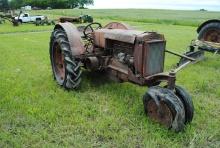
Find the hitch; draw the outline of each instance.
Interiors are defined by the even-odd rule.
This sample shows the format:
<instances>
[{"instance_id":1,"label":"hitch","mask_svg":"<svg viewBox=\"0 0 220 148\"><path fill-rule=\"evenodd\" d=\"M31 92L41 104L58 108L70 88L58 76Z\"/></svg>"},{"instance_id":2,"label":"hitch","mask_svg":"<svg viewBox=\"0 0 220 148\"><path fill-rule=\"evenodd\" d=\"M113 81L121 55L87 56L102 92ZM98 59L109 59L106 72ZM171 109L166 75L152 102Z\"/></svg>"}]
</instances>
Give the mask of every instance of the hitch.
<instances>
[{"instance_id":1,"label":"hitch","mask_svg":"<svg viewBox=\"0 0 220 148\"><path fill-rule=\"evenodd\" d=\"M193 40L192 41L189 47L189 51L183 54L188 57L193 58L196 60L194 63L204 60L205 56L204 58L204 53L206 52L210 52L214 54L214 55L219 54L220 54L220 43L208 42L209 41ZM183 57L182 57L177 65L179 66L183 65L189 61L189 60Z\"/></svg>"}]
</instances>

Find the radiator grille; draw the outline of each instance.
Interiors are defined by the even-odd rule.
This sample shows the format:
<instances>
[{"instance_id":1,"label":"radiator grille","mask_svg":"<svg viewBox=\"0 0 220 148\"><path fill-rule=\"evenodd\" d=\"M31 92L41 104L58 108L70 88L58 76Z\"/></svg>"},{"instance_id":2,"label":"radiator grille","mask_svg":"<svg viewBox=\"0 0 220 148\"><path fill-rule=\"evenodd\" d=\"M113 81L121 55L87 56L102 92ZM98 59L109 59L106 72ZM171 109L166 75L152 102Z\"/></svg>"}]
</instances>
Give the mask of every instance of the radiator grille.
<instances>
[{"instance_id":1,"label":"radiator grille","mask_svg":"<svg viewBox=\"0 0 220 148\"><path fill-rule=\"evenodd\" d=\"M158 41L154 42L149 42L145 43L144 51L144 55L143 60L144 61L143 66L144 70L143 68L144 76L146 77L155 74L163 72L164 68L165 49L165 42L163 41Z\"/></svg>"}]
</instances>

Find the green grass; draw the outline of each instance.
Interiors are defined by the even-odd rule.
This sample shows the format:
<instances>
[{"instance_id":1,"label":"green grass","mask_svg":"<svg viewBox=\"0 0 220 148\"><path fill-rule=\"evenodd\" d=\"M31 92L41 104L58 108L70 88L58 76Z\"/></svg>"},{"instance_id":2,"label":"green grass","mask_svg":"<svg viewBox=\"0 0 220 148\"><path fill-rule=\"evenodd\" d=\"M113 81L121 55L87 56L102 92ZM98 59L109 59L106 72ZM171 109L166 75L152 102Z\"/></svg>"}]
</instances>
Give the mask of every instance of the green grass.
<instances>
[{"instance_id":1,"label":"green grass","mask_svg":"<svg viewBox=\"0 0 220 148\"><path fill-rule=\"evenodd\" d=\"M37 26L34 24L23 24L19 26L15 27L10 22L6 21L4 24L0 24L0 34L14 33L17 32L29 32L34 31L32 32L45 31L51 31L53 28L53 26Z\"/></svg>"},{"instance_id":2,"label":"green grass","mask_svg":"<svg viewBox=\"0 0 220 148\"><path fill-rule=\"evenodd\" d=\"M212 12L206 11L208 12L196 11L185 11L165 10L143 9L119 9L115 10L109 9L101 9L95 10L87 9L83 10L79 9L68 9L64 10L51 10L35 11L31 13L36 14L42 14L47 15L53 18L57 18L59 16L78 16L82 14L87 14L91 15L96 19L105 19L123 21L130 21L139 22L150 23L169 24L176 25L193 26L197 26L203 22L209 19L220 19L220 17L219 12Z\"/></svg>"},{"instance_id":3,"label":"green grass","mask_svg":"<svg viewBox=\"0 0 220 148\"><path fill-rule=\"evenodd\" d=\"M143 94L147 91L147 88L134 85L130 83L125 83L119 84L108 80L105 76L87 72L84 72L82 85L79 91L65 91L57 85L52 76L48 50L50 34L49 32L35 33L24 33L27 31L34 31L38 29L36 26L26 25L14 28L8 24L8 26L0 25L0 32L22 32L14 34L0 34L0 38L1 42L0 47L0 140L0 147L220 147L220 119L219 115L220 111L220 57L207 53L205 61L189 66L180 72L177 76L177 84L183 86L189 91L193 98L195 109L195 116L192 123L186 127L185 131L178 133L174 133L151 121L146 117L143 110L142 99ZM183 52L192 39L196 37L196 27L161 24L156 24L132 21L125 21L136 28L142 30L150 30L157 31L164 34L166 38L168 48L179 52ZM174 66L178 59L167 54L165 66L167 70ZM97 18L98 21L104 24L112 20ZM47 30L51 30L53 26L47 27L40 29Z\"/></svg>"}]
</instances>

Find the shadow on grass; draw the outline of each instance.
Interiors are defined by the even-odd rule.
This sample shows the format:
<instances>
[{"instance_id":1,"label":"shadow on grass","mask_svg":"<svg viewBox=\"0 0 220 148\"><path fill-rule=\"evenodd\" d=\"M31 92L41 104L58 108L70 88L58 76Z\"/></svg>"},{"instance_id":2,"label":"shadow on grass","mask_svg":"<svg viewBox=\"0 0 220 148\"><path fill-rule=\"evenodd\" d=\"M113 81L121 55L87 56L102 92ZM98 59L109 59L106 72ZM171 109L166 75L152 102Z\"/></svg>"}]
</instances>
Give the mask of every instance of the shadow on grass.
<instances>
[{"instance_id":1,"label":"shadow on grass","mask_svg":"<svg viewBox=\"0 0 220 148\"><path fill-rule=\"evenodd\" d=\"M82 83L79 89L81 92L85 92L91 89L91 88L96 90L100 90L104 86L114 84L118 84L118 83L112 80L108 77L108 73L104 71L91 71L83 70L82 79Z\"/></svg>"}]
</instances>

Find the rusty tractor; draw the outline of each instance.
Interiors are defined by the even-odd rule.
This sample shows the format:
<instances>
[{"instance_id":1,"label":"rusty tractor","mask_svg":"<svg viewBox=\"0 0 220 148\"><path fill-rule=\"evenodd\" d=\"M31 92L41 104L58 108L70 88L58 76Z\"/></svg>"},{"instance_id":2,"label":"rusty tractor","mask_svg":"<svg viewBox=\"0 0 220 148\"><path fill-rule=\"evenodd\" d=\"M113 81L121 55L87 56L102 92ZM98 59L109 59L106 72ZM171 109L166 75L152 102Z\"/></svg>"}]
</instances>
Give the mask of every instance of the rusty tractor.
<instances>
[{"instance_id":1,"label":"rusty tractor","mask_svg":"<svg viewBox=\"0 0 220 148\"><path fill-rule=\"evenodd\" d=\"M36 26L43 26L47 25L47 26L51 25L55 25L55 23L56 25L55 20L51 20L47 18L49 17L45 16L46 17L42 20L36 20L36 22L34 22Z\"/></svg>"},{"instance_id":2,"label":"rusty tractor","mask_svg":"<svg viewBox=\"0 0 220 148\"><path fill-rule=\"evenodd\" d=\"M190 123L193 119L194 111L193 103L191 98L187 91L181 87L176 85L176 73L195 59L183 55L166 50L166 41L163 35L154 32L140 31L134 30L130 27L122 23L113 22L103 27L100 23L92 23L85 27L81 34L74 25L70 23L60 23L56 25L53 32L52 32L50 44L50 57L52 68L54 78L58 84L65 89L70 90L78 88L80 84L81 80L82 69L93 71L104 71L106 75L115 80L122 82L130 82L142 86L150 87L143 98L144 109L149 118L177 132L183 130L186 124ZM166 52L170 53L189 60L190 61L168 72L164 72L164 66L165 54Z\"/></svg>"},{"instance_id":3,"label":"rusty tractor","mask_svg":"<svg viewBox=\"0 0 220 148\"><path fill-rule=\"evenodd\" d=\"M62 23L66 22L77 23L93 23L93 17L89 15L81 15L78 17L60 17L59 21Z\"/></svg>"},{"instance_id":4,"label":"rusty tractor","mask_svg":"<svg viewBox=\"0 0 220 148\"><path fill-rule=\"evenodd\" d=\"M183 55L196 59L197 62L203 60L205 52L210 52L216 54L220 54L220 20L208 20L200 25L197 30L198 36L199 37L195 40L192 40L192 41L189 47L188 46L188 51ZM189 61L183 57L178 64L178 66L179 66Z\"/></svg>"}]
</instances>

